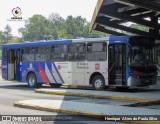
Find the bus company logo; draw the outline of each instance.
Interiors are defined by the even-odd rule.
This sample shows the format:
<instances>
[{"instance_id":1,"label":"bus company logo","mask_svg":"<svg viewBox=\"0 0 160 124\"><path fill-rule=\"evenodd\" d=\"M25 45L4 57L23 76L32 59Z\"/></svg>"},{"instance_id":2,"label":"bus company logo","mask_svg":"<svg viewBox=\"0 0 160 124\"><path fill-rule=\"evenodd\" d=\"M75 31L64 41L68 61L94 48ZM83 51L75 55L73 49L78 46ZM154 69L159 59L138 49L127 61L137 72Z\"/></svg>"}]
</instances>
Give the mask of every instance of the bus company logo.
<instances>
[{"instance_id":1,"label":"bus company logo","mask_svg":"<svg viewBox=\"0 0 160 124\"><path fill-rule=\"evenodd\" d=\"M31 62L28 66L30 66L26 69L30 70L34 70L33 65Z\"/></svg>"},{"instance_id":2,"label":"bus company logo","mask_svg":"<svg viewBox=\"0 0 160 124\"><path fill-rule=\"evenodd\" d=\"M95 66L95 70L99 70L100 68L100 64L96 63Z\"/></svg>"},{"instance_id":3,"label":"bus company logo","mask_svg":"<svg viewBox=\"0 0 160 124\"><path fill-rule=\"evenodd\" d=\"M21 14L22 16L22 12L20 7L15 7L17 8L13 8L12 11L13 17L10 18L12 19L22 19Z\"/></svg>"},{"instance_id":4,"label":"bus company logo","mask_svg":"<svg viewBox=\"0 0 160 124\"><path fill-rule=\"evenodd\" d=\"M62 69L61 68L60 64L59 66L58 64L58 70Z\"/></svg>"}]
</instances>

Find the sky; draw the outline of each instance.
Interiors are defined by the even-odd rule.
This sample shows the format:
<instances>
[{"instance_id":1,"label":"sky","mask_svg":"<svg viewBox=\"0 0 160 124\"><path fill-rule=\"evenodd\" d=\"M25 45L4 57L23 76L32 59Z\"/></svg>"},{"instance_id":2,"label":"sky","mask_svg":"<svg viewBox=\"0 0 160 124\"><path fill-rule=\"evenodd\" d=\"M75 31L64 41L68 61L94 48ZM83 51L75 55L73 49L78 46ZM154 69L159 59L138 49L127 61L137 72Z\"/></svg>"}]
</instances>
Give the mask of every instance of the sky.
<instances>
[{"instance_id":1,"label":"sky","mask_svg":"<svg viewBox=\"0 0 160 124\"><path fill-rule=\"evenodd\" d=\"M4 31L4 28L7 24L11 26L12 30L12 32L11 32L13 36L20 36L18 32L18 29L22 27L24 27L25 21L26 20L31 17L35 14L40 14L48 18L48 16L52 13L58 13L61 17L65 18L69 15L72 15L73 17L80 16L87 19L87 21L91 21L92 16L97 2L99 0L0 0L0 9L1 7L0 16L0 31ZM12 9L18 7L21 9L22 15L21 13L22 20L20 21L14 21L10 18L14 17L12 13Z\"/></svg>"}]
</instances>

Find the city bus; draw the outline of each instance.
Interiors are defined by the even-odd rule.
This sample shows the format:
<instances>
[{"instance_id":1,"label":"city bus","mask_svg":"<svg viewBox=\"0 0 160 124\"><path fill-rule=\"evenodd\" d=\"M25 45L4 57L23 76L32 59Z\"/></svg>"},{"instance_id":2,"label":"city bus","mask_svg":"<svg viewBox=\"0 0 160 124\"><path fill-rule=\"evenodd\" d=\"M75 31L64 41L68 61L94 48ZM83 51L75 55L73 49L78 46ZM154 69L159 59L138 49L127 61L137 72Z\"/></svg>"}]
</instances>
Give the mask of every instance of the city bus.
<instances>
[{"instance_id":1,"label":"city bus","mask_svg":"<svg viewBox=\"0 0 160 124\"><path fill-rule=\"evenodd\" d=\"M125 88L134 87L138 87L151 85L156 83L157 71L155 60L155 44L154 39L142 36L109 36L111 37L97 38L83 38L79 39L65 40L61 39L52 41L45 41L45 40L33 42L28 41L12 44L8 44L2 45L2 75L3 79L8 80L16 80L22 82L27 82L29 87L33 88L40 87L44 84L49 84L52 88L57 88L64 84L82 86L91 86L97 90L102 90L106 87L120 87Z\"/></svg>"}]
</instances>

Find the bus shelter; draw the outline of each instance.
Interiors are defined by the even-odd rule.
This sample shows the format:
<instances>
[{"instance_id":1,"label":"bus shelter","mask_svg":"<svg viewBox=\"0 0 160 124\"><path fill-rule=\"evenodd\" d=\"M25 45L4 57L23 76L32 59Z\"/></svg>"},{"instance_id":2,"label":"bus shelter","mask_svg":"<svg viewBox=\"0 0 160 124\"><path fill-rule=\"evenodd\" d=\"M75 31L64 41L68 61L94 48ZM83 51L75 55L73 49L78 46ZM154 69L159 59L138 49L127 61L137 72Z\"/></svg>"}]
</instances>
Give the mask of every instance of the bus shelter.
<instances>
[{"instance_id":1,"label":"bus shelter","mask_svg":"<svg viewBox=\"0 0 160 124\"><path fill-rule=\"evenodd\" d=\"M90 29L90 31L95 30L109 34L120 35L141 35L153 38L155 39L156 46L155 49L155 54L157 59L158 67L160 67L160 52L159 54L160 48L160 0L98 0L97 4L95 8L91 22ZM130 25L135 25L133 26Z\"/></svg>"},{"instance_id":2,"label":"bus shelter","mask_svg":"<svg viewBox=\"0 0 160 124\"><path fill-rule=\"evenodd\" d=\"M140 35L149 36L154 38L158 40L160 40L160 36L159 32L160 26L159 22L158 22L160 18L160 0L98 0L91 22L90 31L92 30L96 30L102 32L110 34L121 35L126 35L130 34L135 35ZM144 30L139 30L128 26L130 25L125 23L127 22L131 22L145 27L146 28L145 32Z\"/></svg>"}]
</instances>

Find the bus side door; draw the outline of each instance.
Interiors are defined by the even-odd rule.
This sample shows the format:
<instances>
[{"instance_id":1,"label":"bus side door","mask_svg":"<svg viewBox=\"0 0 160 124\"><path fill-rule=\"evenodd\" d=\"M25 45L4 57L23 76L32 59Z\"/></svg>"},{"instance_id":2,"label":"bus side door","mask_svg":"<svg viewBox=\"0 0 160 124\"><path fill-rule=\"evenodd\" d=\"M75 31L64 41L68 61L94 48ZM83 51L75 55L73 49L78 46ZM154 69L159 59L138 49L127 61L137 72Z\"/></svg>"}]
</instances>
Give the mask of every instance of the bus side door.
<instances>
[{"instance_id":1,"label":"bus side door","mask_svg":"<svg viewBox=\"0 0 160 124\"><path fill-rule=\"evenodd\" d=\"M108 67L109 69L109 76L110 80L109 81L109 85L124 86L126 82L126 44L122 43L117 43L119 44L113 44L109 45L109 50L108 55L109 59L108 57L109 63Z\"/></svg>"},{"instance_id":2,"label":"bus side door","mask_svg":"<svg viewBox=\"0 0 160 124\"><path fill-rule=\"evenodd\" d=\"M9 49L8 52L8 66L7 64L8 70L8 80L18 80L18 82L21 78L20 61L21 60L20 53L20 49Z\"/></svg>"},{"instance_id":3,"label":"bus side door","mask_svg":"<svg viewBox=\"0 0 160 124\"><path fill-rule=\"evenodd\" d=\"M15 50L13 49L9 49L8 52L8 61L7 65L8 71L8 80L14 80L15 78L15 63L14 65L15 59L15 55L14 57L15 53L14 55Z\"/></svg>"},{"instance_id":4,"label":"bus side door","mask_svg":"<svg viewBox=\"0 0 160 124\"><path fill-rule=\"evenodd\" d=\"M15 69L16 73L16 80L20 81L22 79L21 68L21 53L20 49L17 49L15 53L16 54L15 57L16 55L15 63L16 71Z\"/></svg>"},{"instance_id":5,"label":"bus side door","mask_svg":"<svg viewBox=\"0 0 160 124\"><path fill-rule=\"evenodd\" d=\"M2 78L7 80L8 78L8 71L7 67L8 63L8 48L2 48Z\"/></svg>"}]
</instances>

